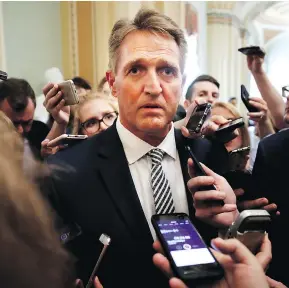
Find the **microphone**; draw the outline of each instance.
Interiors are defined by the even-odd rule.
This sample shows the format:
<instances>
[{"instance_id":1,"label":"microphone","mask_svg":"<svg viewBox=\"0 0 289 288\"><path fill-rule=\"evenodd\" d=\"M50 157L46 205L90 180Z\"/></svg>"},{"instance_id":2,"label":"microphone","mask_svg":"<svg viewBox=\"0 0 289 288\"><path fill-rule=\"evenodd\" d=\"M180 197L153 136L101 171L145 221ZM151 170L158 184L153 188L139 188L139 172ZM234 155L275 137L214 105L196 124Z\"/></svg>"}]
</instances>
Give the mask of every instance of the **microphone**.
<instances>
[{"instance_id":1,"label":"microphone","mask_svg":"<svg viewBox=\"0 0 289 288\"><path fill-rule=\"evenodd\" d=\"M107 249L110 244L111 240L111 239L108 235L104 234L102 234L99 239L99 240L104 246L98 259L95 265L91 275L88 282L86 286L86 288L91 288L93 283L94 277L98 268L99 268L101 261L102 260Z\"/></svg>"}]
</instances>

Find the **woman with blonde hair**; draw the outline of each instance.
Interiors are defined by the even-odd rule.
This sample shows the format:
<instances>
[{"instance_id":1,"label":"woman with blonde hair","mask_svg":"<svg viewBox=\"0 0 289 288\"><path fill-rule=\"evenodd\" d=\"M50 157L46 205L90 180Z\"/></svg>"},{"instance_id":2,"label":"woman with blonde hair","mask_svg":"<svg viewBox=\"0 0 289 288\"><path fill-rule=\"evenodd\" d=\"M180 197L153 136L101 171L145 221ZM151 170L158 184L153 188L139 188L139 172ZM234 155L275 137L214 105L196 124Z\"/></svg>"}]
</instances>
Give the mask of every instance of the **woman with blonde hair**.
<instances>
[{"instance_id":1,"label":"woman with blonde hair","mask_svg":"<svg viewBox=\"0 0 289 288\"><path fill-rule=\"evenodd\" d=\"M79 104L76 106L74 118L73 132L72 133L76 135L80 134L90 136L97 134L105 130L113 124L118 115L118 106L116 102L109 99L105 96L99 93L95 93L82 98Z\"/></svg>"}]
</instances>

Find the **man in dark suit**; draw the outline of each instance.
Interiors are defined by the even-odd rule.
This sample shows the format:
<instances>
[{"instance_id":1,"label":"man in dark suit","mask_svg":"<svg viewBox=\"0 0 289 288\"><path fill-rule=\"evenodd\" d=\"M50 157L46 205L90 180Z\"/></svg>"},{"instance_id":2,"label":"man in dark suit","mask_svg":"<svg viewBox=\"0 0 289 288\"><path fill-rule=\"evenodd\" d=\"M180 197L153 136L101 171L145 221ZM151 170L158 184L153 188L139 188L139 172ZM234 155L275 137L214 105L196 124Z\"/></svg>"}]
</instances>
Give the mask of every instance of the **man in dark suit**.
<instances>
[{"instance_id":1,"label":"man in dark suit","mask_svg":"<svg viewBox=\"0 0 289 288\"><path fill-rule=\"evenodd\" d=\"M287 229L289 216L289 209L288 205L289 201L288 188L288 173L287 169L289 161L289 155L288 151L289 143L289 130L284 130L263 139L259 144L255 163L253 168L252 177L252 188L248 194L248 198L254 198L265 197L271 202L276 204L281 214L274 219L269 231L269 236L272 243L272 252L273 258L268 270L267 273L270 277L282 282L286 285L289 285L289 279L287 266L283 263L289 258L288 247ZM289 118L288 113L288 109L284 119Z\"/></svg>"},{"instance_id":2,"label":"man in dark suit","mask_svg":"<svg viewBox=\"0 0 289 288\"><path fill-rule=\"evenodd\" d=\"M110 69L108 78L113 96L118 97L119 109L119 117L115 124L107 130L72 148L58 153L49 159L47 163L59 166L63 165L68 169L58 169L55 177L51 177L46 185L47 195L51 204L62 219L66 227L76 223L83 233L67 243L70 251L76 256L77 273L83 280L87 280L99 255L101 247L98 238L104 232L113 239L97 274L106 287L167 287L167 280L154 266L152 262L153 250L152 245L155 235L149 218L156 213L184 212L188 213L204 238L208 240L217 235L217 231L212 227L196 219L191 193L185 185L189 179L187 168L188 155L183 145L188 144L198 159L219 173L226 169L228 155L223 145L203 139L184 139L180 131L175 131L172 122L181 95L182 85L182 77L186 44L182 30L169 18L152 10L141 10L132 22L122 20L117 22L113 28L109 43L110 49ZM49 83L43 90L47 107L54 107L60 111L64 104L57 86ZM225 205L219 209L225 216L237 208Z\"/></svg>"}]
</instances>

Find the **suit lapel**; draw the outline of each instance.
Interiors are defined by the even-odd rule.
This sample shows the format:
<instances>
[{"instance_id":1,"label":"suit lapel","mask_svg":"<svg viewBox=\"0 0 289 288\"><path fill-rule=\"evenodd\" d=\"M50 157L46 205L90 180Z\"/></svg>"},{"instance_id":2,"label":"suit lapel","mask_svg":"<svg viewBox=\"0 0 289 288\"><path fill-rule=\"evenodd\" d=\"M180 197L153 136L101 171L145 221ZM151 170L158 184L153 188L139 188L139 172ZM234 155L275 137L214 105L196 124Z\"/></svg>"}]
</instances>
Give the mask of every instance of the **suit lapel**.
<instances>
[{"instance_id":1,"label":"suit lapel","mask_svg":"<svg viewBox=\"0 0 289 288\"><path fill-rule=\"evenodd\" d=\"M117 132L115 124L106 131L101 143L98 155L98 171L111 198L120 216L126 224L132 235L142 241L152 241L151 233L139 200L133 181L123 147Z\"/></svg>"}]
</instances>

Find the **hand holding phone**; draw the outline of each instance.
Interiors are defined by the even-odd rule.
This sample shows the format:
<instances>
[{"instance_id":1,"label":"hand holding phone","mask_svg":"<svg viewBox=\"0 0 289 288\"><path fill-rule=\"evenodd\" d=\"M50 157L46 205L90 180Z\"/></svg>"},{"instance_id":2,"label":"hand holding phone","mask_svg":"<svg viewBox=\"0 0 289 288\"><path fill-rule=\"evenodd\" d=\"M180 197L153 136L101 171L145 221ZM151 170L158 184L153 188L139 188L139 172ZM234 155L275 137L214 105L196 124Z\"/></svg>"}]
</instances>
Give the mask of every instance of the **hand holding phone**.
<instances>
[{"instance_id":1,"label":"hand holding phone","mask_svg":"<svg viewBox=\"0 0 289 288\"><path fill-rule=\"evenodd\" d=\"M249 94L245 86L243 85L241 85L241 98L244 104L250 113L251 112L259 112L259 110L255 107L249 103Z\"/></svg>"},{"instance_id":2,"label":"hand holding phone","mask_svg":"<svg viewBox=\"0 0 289 288\"><path fill-rule=\"evenodd\" d=\"M188 146L186 146L186 148L188 152L190 157L193 161L194 162L195 174L196 177L201 176L207 176L207 175L199 162L191 150L192 149ZM215 206L216 205L224 206L224 201L222 200L210 200L205 202L209 205ZM199 187L198 191L204 191L217 190L215 186L213 185L208 185L210 186L205 186Z\"/></svg>"},{"instance_id":3,"label":"hand holding phone","mask_svg":"<svg viewBox=\"0 0 289 288\"><path fill-rule=\"evenodd\" d=\"M222 278L224 274L223 268L220 265L210 250L207 246L187 215L183 213L153 215L151 219L154 228L166 255L171 265L172 269L177 276L185 282L189 282L198 283L202 281L211 282Z\"/></svg>"},{"instance_id":4,"label":"hand holding phone","mask_svg":"<svg viewBox=\"0 0 289 288\"><path fill-rule=\"evenodd\" d=\"M220 126L219 127L213 134L208 137L207 138L215 140L224 144L229 142L238 136L238 134L235 130L245 125L244 124L243 118L238 118Z\"/></svg>"},{"instance_id":5,"label":"hand holding phone","mask_svg":"<svg viewBox=\"0 0 289 288\"><path fill-rule=\"evenodd\" d=\"M68 80L58 84L59 89L62 93L63 98L65 101L65 106L69 106L74 105L79 103L79 98L77 94L76 88L72 80Z\"/></svg>"},{"instance_id":6,"label":"hand holding phone","mask_svg":"<svg viewBox=\"0 0 289 288\"><path fill-rule=\"evenodd\" d=\"M204 103L206 104L201 104L196 106L194 110L192 112L190 116L186 125L186 127L191 135L197 134L201 132L202 127L205 122L209 117L211 113L211 104L209 103Z\"/></svg>"}]
</instances>

